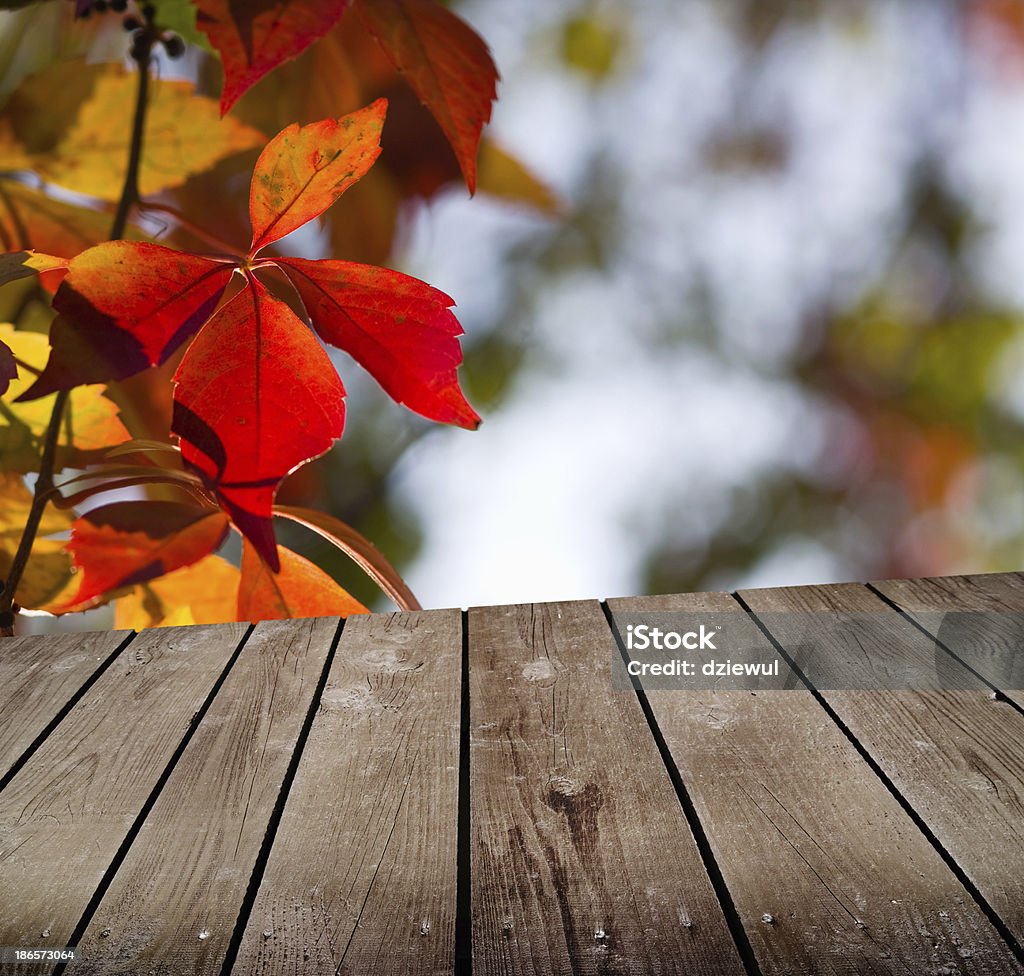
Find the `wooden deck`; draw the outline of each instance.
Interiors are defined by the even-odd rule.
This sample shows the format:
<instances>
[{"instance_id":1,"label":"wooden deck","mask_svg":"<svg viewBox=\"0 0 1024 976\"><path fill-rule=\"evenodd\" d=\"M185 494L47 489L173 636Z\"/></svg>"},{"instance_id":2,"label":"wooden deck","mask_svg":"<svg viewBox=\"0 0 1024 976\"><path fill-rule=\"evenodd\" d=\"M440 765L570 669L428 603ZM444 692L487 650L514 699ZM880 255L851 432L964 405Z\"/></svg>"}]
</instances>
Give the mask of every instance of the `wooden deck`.
<instances>
[{"instance_id":1,"label":"wooden deck","mask_svg":"<svg viewBox=\"0 0 1024 976\"><path fill-rule=\"evenodd\" d=\"M0 641L0 947L79 947L70 974L619 973L756 974L1024 974L1024 656L1017 631L944 625L937 650L933 610L1024 612L1024 574L489 608L308 620ZM786 678L764 678L755 689L663 691L613 688L620 614L647 612L737 613L748 650L781 662ZM886 638L875 645L789 631L780 611L865 611L886 615ZM867 661L889 663L898 649L904 660L942 658L942 685L858 691L848 679ZM793 671L809 643L827 652L828 680L812 688ZM52 964L9 963L1 972L52 973Z\"/></svg>"}]
</instances>

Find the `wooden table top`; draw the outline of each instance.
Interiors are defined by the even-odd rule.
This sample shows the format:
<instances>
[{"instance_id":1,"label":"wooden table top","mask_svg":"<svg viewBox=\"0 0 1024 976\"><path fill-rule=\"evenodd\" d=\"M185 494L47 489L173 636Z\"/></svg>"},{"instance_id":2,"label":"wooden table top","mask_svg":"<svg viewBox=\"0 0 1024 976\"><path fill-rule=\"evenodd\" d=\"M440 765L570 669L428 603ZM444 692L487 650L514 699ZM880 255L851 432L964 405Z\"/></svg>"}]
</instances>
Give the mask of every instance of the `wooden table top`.
<instances>
[{"instance_id":1,"label":"wooden table top","mask_svg":"<svg viewBox=\"0 0 1024 976\"><path fill-rule=\"evenodd\" d=\"M1024 609L1024 574L996 575L421 612L78 635L12 638L0 642L0 947L78 949L71 974L648 974L1024 974L1024 651L1012 623ZM623 617L658 612L696 620L730 613L747 653L780 664L782 675L743 687L623 688ZM941 679L920 678L914 688L861 686L864 662L893 671L897 661L939 664ZM848 638L813 622L837 613L880 615L884 629ZM3 974L64 971L48 962L0 962ZM967 625L950 611L991 612L981 633ZM826 669L800 666L810 649Z\"/></svg>"}]
</instances>

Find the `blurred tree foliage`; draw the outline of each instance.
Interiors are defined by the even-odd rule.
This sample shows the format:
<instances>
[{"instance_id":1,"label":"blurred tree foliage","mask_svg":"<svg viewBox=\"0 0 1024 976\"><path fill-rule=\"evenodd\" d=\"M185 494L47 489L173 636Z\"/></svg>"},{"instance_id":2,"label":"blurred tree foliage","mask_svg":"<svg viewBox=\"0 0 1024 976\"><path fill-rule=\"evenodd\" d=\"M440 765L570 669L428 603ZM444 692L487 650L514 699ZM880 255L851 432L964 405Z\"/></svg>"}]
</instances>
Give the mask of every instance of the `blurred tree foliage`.
<instances>
[{"instance_id":1,"label":"blurred tree foliage","mask_svg":"<svg viewBox=\"0 0 1024 976\"><path fill-rule=\"evenodd\" d=\"M1009 405L1001 382L1019 356L1022 311L994 297L985 283L975 244L985 229L938 145L923 139L898 201L900 217L875 273L852 299L837 286L802 318L799 343L785 366L788 379L834 418L827 451L816 470L797 475L775 475L731 493L703 543L673 537L671 511L665 521L670 530L647 557L644 587L650 592L685 591L736 585L773 554L810 542L831 553L851 578L865 579L1021 569L1024 546L1024 429L1020 412ZM972 3L940 5L964 60L1005 44L1018 72L1024 65L1024 4L979 0ZM800 29L813 31L843 5L795 0L735 4L736 31L746 47L748 68ZM786 166L786 130L763 131L742 158L754 170ZM879 4L853 3L839 13L861 28ZM721 167L733 163L737 152L711 154L708 165ZM738 76L736 101L753 97L747 76Z\"/></svg>"}]
</instances>

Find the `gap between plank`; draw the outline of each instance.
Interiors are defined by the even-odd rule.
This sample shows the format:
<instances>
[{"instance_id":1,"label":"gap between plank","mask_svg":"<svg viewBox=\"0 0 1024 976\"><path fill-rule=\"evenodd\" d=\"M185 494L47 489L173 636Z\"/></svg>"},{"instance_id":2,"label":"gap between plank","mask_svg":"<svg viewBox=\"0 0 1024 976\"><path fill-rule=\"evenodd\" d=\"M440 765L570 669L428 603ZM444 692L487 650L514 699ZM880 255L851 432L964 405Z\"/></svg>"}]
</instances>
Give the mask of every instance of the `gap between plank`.
<instances>
[{"instance_id":1,"label":"gap between plank","mask_svg":"<svg viewBox=\"0 0 1024 976\"><path fill-rule=\"evenodd\" d=\"M470 804L470 694L469 671L469 616L467 610L461 610L461 691L457 835L455 943L455 976L472 976L471 837Z\"/></svg>"},{"instance_id":2,"label":"gap between plank","mask_svg":"<svg viewBox=\"0 0 1024 976\"><path fill-rule=\"evenodd\" d=\"M717 861L690 794L674 761L640 681L633 675L630 680L694 839L707 874L722 909L729 931L733 938L745 970L748 976L761 976L761 970ZM629 664L625 648L612 613L605 600L599 602L624 665Z\"/></svg>"},{"instance_id":3,"label":"gap between plank","mask_svg":"<svg viewBox=\"0 0 1024 976\"><path fill-rule=\"evenodd\" d=\"M999 688L980 673L948 646L916 620L913 615L907 612L893 600L870 583L865 583L866 588L890 607L919 631L988 687L995 693L999 702L1009 705L1024 716L1024 707L1004 694Z\"/></svg>"},{"instance_id":4,"label":"gap between plank","mask_svg":"<svg viewBox=\"0 0 1024 976\"><path fill-rule=\"evenodd\" d=\"M173 771L228 676L255 627L251 623L231 657L218 677L206 699L193 716L182 738L150 793L100 881L93 896L87 904L79 921L68 940L68 946L76 946L84 936L88 926L126 857L130 849ZM53 976L63 976L69 963L59 963L53 971Z\"/></svg>"},{"instance_id":5,"label":"gap between plank","mask_svg":"<svg viewBox=\"0 0 1024 976\"><path fill-rule=\"evenodd\" d=\"M270 816L262 844L254 865L253 869L225 955L221 970L221 976L229 976L235 965L245 931L248 925L289 795L325 689L345 624L345 618L340 618L338 627L328 650L322 672L315 689L281 785L278 797Z\"/></svg>"},{"instance_id":6,"label":"gap between plank","mask_svg":"<svg viewBox=\"0 0 1024 976\"><path fill-rule=\"evenodd\" d=\"M0 778L0 792L4 789L21 770L48 737L67 716L73 708L112 664L113 662L137 635L135 631L131 631L86 680L32 742L27 746L22 754L14 763L6 774Z\"/></svg>"},{"instance_id":7,"label":"gap between plank","mask_svg":"<svg viewBox=\"0 0 1024 976\"><path fill-rule=\"evenodd\" d=\"M814 687L798 665L739 594L735 592L731 594L775 648L795 674L872 770L972 898L989 921L1007 944L1017 961L1024 966L1024 948L955 859L886 773L818 689Z\"/></svg>"}]
</instances>

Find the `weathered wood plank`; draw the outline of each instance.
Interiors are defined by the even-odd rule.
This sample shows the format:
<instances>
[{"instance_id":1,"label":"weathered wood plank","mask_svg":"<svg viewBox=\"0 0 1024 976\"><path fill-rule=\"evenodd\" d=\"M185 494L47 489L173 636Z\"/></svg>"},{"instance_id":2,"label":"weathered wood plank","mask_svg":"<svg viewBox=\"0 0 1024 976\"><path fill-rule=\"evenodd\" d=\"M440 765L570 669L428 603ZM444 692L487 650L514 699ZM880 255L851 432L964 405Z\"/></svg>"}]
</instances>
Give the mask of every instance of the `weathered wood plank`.
<instances>
[{"instance_id":1,"label":"weathered wood plank","mask_svg":"<svg viewBox=\"0 0 1024 976\"><path fill-rule=\"evenodd\" d=\"M1024 634L1020 623L1024 618L1024 574L989 574L978 576L959 576L910 580L890 580L871 584L908 613L983 677L1024 709ZM984 627L978 619L967 620L960 615L965 611L985 612Z\"/></svg>"},{"instance_id":2,"label":"weathered wood plank","mask_svg":"<svg viewBox=\"0 0 1024 976\"><path fill-rule=\"evenodd\" d=\"M900 661L907 667L934 660L935 643L859 583L741 592L741 597L753 611L835 611L889 613L886 638L866 647L863 638L854 642L833 629L826 649L831 671L821 671L832 689L819 692L985 898L1018 941L1024 941L1024 791L1024 717L1007 702L994 700L986 686L947 654L941 670L944 687L957 690L883 690L841 690L842 684L862 679L873 660L891 674ZM795 620L793 615L762 618L783 648L789 639L786 622ZM815 659L820 672L822 660L819 647Z\"/></svg>"},{"instance_id":3,"label":"weathered wood plank","mask_svg":"<svg viewBox=\"0 0 1024 976\"><path fill-rule=\"evenodd\" d=\"M145 632L129 644L0 794L0 946L64 946L117 852L185 734L195 712L202 706L246 631L244 624L174 628Z\"/></svg>"},{"instance_id":4,"label":"weathered wood plank","mask_svg":"<svg viewBox=\"0 0 1024 976\"><path fill-rule=\"evenodd\" d=\"M757 690L651 691L647 698L699 816L763 974L829 974L962 972L1001 974L1021 971L1006 945L968 893L828 714L802 685L785 691L789 671L781 661L778 678L758 679ZM750 619L744 622L738 603L724 593L609 600L614 615L672 611L679 613L680 628L693 629L720 613L730 614L729 643L713 656L739 662L773 661L779 655Z\"/></svg>"},{"instance_id":5,"label":"weathered wood plank","mask_svg":"<svg viewBox=\"0 0 1024 976\"><path fill-rule=\"evenodd\" d=\"M460 614L448 610L348 618L232 971L241 974L404 974L452 972L454 956L461 633Z\"/></svg>"},{"instance_id":6,"label":"weathered wood plank","mask_svg":"<svg viewBox=\"0 0 1024 976\"><path fill-rule=\"evenodd\" d=\"M607 622L597 602L474 609L469 614L471 737L471 821L473 968L476 974L633 973L743 973L743 966L671 782L634 692L611 689L611 661L617 651Z\"/></svg>"},{"instance_id":7,"label":"weathered wood plank","mask_svg":"<svg viewBox=\"0 0 1024 976\"><path fill-rule=\"evenodd\" d=\"M264 622L258 625L174 768L79 943L86 960L73 966L76 976L145 973L149 976L220 973L257 857L339 623L334 618Z\"/></svg>"},{"instance_id":8,"label":"weathered wood plank","mask_svg":"<svg viewBox=\"0 0 1024 976\"><path fill-rule=\"evenodd\" d=\"M128 631L48 636L35 636L3 639L0 643L0 779L7 775L15 762L129 635Z\"/></svg>"}]
</instances>

